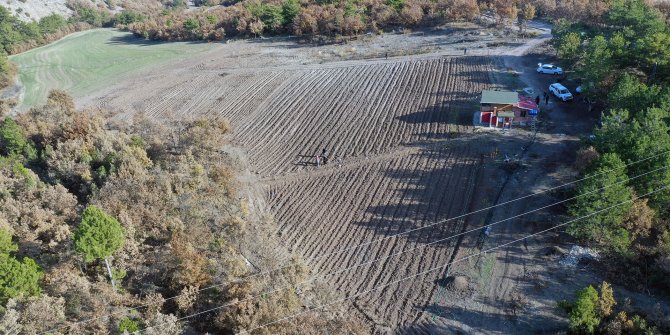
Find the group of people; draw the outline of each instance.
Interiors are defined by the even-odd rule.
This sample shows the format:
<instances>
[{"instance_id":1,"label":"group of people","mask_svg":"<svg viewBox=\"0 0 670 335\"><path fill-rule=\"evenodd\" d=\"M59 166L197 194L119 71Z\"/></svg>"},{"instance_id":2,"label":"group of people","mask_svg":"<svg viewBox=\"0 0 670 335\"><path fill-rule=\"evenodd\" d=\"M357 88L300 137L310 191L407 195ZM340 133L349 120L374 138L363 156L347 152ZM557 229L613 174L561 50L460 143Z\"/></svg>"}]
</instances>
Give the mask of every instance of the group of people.
<instances>
[{"instance_id":1,"label":"group of people","mask_svg":"<svg viewBox=\"0 0 670 335\"><path fill-rule=\"evenodd\" d=\"M321 165L322 164L327 164L329 159L327 153L328 155L327 149L324 148L321 153L319 156L319 154L315 155L315 158L317 167Z\"/></svg>"},{"instance_id":2,"label":"group of people","mask_svg":"<svg viewBox=\"0 0 670 335\"><path fill-rule=\"evenodd\" d=\"M544 102L545 100L545 105L548 105L550 96L548 92L547 94L546 90L544 93L543 91ZM541 99L539 95L535 98L536 105L537 104L539 107L541 100Z\"/></svg>"}]
</instances>

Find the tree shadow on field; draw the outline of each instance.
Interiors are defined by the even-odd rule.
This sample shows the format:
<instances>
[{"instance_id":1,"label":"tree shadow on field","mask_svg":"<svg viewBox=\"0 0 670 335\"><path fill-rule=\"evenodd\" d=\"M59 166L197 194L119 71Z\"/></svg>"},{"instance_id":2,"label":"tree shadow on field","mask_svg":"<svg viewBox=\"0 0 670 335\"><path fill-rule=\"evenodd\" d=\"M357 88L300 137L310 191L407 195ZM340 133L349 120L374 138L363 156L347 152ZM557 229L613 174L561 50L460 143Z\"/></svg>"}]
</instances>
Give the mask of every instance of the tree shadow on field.
<instances>
[{"instance_id":1,"label":"tree shadow on field","mask_svg":"<svg viewBox=\"0 0 670 335\"><path fill-rule=\"evenodd\" d=\"M466 196L468 185L475 182L476 173L475 168L478 157L459 148L450 149L443 146L429 145L422 145L423 148L405 160L416 162L408 168L388 168L383 177L399 187L390 189L392 193L386 202L366 209L369 214L367 221L355 222L355 224L371 229L377 234L386 236L404 233L401 238L418 243L432 243L432 247L449 249L454 246L455 238L443 241L439 240L461 231L457 220L434 225L429 228L406 233L411 230L421 228L468 211L470 204ZM429 165L435 168L424 168Z\"/></svg>"},{"instance_id":2,"label":"tree shadow on field","mask_svg":"<svg viewBox=\"0 0 670 335\"><path fill-rule=\"evenodd\" d=\"M419 149L404 159L403 167L390 167L385 170L383 176L392 186L383 194L374 195L383 201L365 209L369 214L366 219L354 223L374 231L378 235L387 236L401 234L399 238L440 248L451 248L459 238L448 238L462 232L464 222L468 225L468 230L482 225L489 211L477 211L494 203L500 187L510 173L516 171L506 169L505 156L514 160L527 144L526 140L510 138L495 137L485 140L474 141L466 138L446 147L444 142L415 144ZM557 148L548 143L533 143L533 150L539 152L555 152ZM535 191L530 184L527 188L519 188L518 196L523 196ZM493 151L497 151L497 157L483 157ZM527 218L522 217L514 220L522 222ZM483 167L482 160L486 161L487 169Z\"/></svg>"},{"instance_id":3,"label":"tree shadow on field","mask_svg":"<svg viewBox=\"0 0 670 335\"><path fill-rule=\"evenodd\" d=\"M443 87L441 83L442 90L432 93L435 101L432 105L425 106L411 113L397 116L397 120L411 124L434 123L440 123L461 126L473 126L473 114L479 110L482 89L492 89L490 84L496 71L493 58L482 56L473 56L471 57L458 57L450 59L448 74L442 77L450 82ZM504 84L504 90L514 90L512 86Z\"/></svg>"},{"instance_id":4,"label":"tree shadow on field","mask_svg":"<svg viewBox=\"0 0 670 335\"><path fill-rule=\"evenodd\" d=\"M432 105L423 108L418 111L408 114L398 116L396 119L400 121L412 124L429 123L441 123L464 126L472 126L472 114L478 110L478 106L479 93L459 92L440 92L432 94L438 97L439 101Z\"/></svg>"},{"instance_id":5,"label":"tree shadow on field","mask_svg":"<svg viewBox=\"0 0 670 335\"><path fill-rule=\"evenodd\" d=\"M128 33L118 36L114 36L105 44L116 45L123 45L146 46L153 46L174 43L169 41L159 41L151 40L136 36L132 33ZM192 44L203 44L208 43L203 41L184 41L181 43Z\"/></svg>"}]
</instances>

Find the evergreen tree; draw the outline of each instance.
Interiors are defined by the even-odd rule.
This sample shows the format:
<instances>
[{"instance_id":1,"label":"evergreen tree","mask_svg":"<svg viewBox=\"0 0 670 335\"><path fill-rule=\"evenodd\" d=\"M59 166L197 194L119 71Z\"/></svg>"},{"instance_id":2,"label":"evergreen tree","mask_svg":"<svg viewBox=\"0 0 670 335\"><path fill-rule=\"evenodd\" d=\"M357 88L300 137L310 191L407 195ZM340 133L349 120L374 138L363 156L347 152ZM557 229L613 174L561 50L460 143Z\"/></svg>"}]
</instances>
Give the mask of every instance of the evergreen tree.
<instances>
[{"instance_id":1,"label":"evergreen tree","mask_svg":"<svg viewBox=\"0 0 670 335\"><path fill-rule=\"evenodd\" d=\"M632 190L628 185L628 177L626 173L626 167L622 160L615 153L609 153L601 156L592 162L585 172L585 177L594 176L581 182L576 191L576 198L569 208L568 213L574 217L582 217L611 206L615 206L594 215L590 216L571 223L567 230L570 234L580 239L602 243L612 248L616 251L622 252L626 250L629 244L628 235L622 224L625 215L631 207L631 203L619 204L632 198ZM605 190L599 190L605 186Z\"/></svg>"},{"instance_id":2,"label":"evergreen tree","mask_svg":"<svg viewBox=\"0 0 670 335\"><path fill-rule=\"evenodd\" d=\"M651 107L658 107L662 108L669 107L670 101L670 93L668 89L662 90L661 87L656 85L648 86L636 78L628 74L624 74L618 80L608 95L608 101L611 106L629 111L631 116L635 116L644 110Z\"/></svg>"},{"instance_id":3,"label":"evergreen tree","mask_svg":"<svg viewBox=\"0 0 670 335\"><path fill-rule=\"evenodd\" d=\"M0 304L5 305L7 301L11 298L22 296L31 296L38 295L41 291L39 283L43 275L39 267L32 259L25 257L20 261L9 254L18 250L17 246L11 242L11 234L4 229L0 229Z\"/></svg>"},{"instance_id":4,"label":"evergreen tree","mask_svg":"<svg viewBox=\"0 0 670 335\"><path fill-rule=\"evenodd\" d=\"M18 249L17 245L12 242L12 237L8 230L2 229L0 229L0 254L5 255L5 254L9 254L18 250Z\"/></svg>"},{"instance_id":5,"label":"evergreen tree","mask_svg":"<svg viewBox=\"0 0 670 335\"><path fill-rule=\"evenodd\" d=\"M601 86L600 83L611 73L612 67L612 53L604 36L600 35L592 39L585 48L585 53L582 60L583 64L580 68L580 71L587 83L593 83L597 86Z\"/></svg>"},{"instance_id":6,"label":"evergreen tree","mask_svg":"<svg viewBox=\"0 0 670 335\"><path fill-rule=\"evenodd\" d=\"M74 245L76 251L83 254L86 262L91 262L95 260L107 258L122 247L124 242L124 230L118 221L95 206L91 205L87 207L82 216L82 220L74 236Z\"/></svg>"},{"instance_id":7,"label":"evergreen tree","mask_svg":"<svg viewBox=\"0 0 670 335\"><path fill-rule=\"evenodd\" d=\"M667 111L656 108L649 108L637 116L625 135L622 147L618 149L621 153L620 156L630 162L639 160L656 154L660 155L631 166L630 171L631 175L637 175L657 170L638 179L634 184L636 191L640 194L645 194L659 189L670 184L670 168L664 168L670 166L670 143L670 129L664 119L667 115ZM649 196L651 206L663 213L667 212L670 205L670 191L664 190L653 194Z\"/></svg>"},{"instance_id":8,"label":"evergreen tree","mask_svg":"<svg viewBox=\"0 0 670 335\"><path fill-rule=\"evenodd\" d=\"M565 59L572 62L576 61L579 57L581 50L581 44L582 42L579 34L575 32L570 32L561 37L558 41L557 52L560 58Z\"/></svg>"},{"instance_id":9,"label":"evergreen tree","mask_svg":"<svg viewBox=\"0 0 670 335\"><path fill-rule=\"evenodd\" d=\"M29 160L33 160L37 158L37 152L31 142L26 137L22 129L12 118L6 117L0 125L0 154L7 156L21 155Z\"/></svg>"},{"instance_id":10,"label":"evergreen tree","mask_svg":"<svg viewBox=\"0 0 670 335\"><path fill-rule=\"evenodd\" d=\"M592 334L600 323L597 308L599 301L598 293L596 289L591 286L589 286L581 290L577 291L577 299L572 305L569 314L570 329L576 333L583 333Z\"/></svg>"}]
</instances>

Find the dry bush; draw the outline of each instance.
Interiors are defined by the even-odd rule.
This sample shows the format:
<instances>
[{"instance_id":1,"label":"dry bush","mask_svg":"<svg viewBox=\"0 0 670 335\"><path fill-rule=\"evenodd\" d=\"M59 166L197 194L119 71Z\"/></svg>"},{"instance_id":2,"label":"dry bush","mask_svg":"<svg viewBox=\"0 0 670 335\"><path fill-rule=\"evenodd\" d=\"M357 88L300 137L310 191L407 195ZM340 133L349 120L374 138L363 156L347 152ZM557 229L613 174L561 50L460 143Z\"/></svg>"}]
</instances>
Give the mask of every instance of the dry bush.
<instances>
[{"instance_id":1,"label":"dry bush","mask_svg":"<svg viewBox=\"0 0 670 335\"><path fill-rule=\"evenodd\" d=\"M632 241L642 237L647 237L652 229L656 224L656 212L648 204L648 199L637 199L634 200L631 208L624 218L623 225L629 233Z\"/></svg>"},{"instance_id":2,"label":"dry bush","mask_svg":"<svg viewBox=\"0 0 670 335\"><path fill-rule=\"evenodd\" d=\"M294 20L292 29L294 33L298 36L315 34L318 28L317 25L317 19L312 9L308 7L309 8L303 8Z\"/></svg>"},{"instance_id":3,"label":"dry bush","mask_svg":"<svg viewBox=\"0 0 670 335\"><path fill-rule=\"evenodd\" d=\"M4 159L0 165L0 225L10 228L17 238L23 255L38 255L46 274L43 287L46 294L62 298L63 323L71 334L108 333L117 331L116 324L100 317L112 311L149 302L156 303L142 314L147 326L169 321L169 326L151 329L147 334L176 334L181 332L174 316L160 314L164 300L159 292L174 294L181 291L185 294L175 303L182 312L212 304L211 298L199 300L197 288L209 284L215 274L218 283L225 284L248 273L249 269L239 249L249 231L254 231L253 242L272 248L275 230L261 222L247 221L255 217L246 203L237 197L238 184L232 159L223 152L230 125L224 121L193 120L156 123L140 116L128 124L106 122L101 112L75 110L73 100L61 91L52 91L46 105L22 114L18 122L40 153L41 177L54 184L49 184L19 163ZM118 282L122 289L114 290L99 265L81 268L69 242L74 226L80 221L77 209L93 203L118 219L127 232L123 249L114 256L114 270L127 270L125 279ZM292 290L258 304L242 305L241 309L227 310L224 319L230 321L226 329L252 324L298 310L302 305L300 297ZM297 259L293 265L271 279L277 283L294 284L308 274L307 269ZM243 286L228 285L227 299L245 295ZM23 310L5 314L0 324L16 322ZM97 319L87 324L76 324L70 320ZM53 322L53 315L45 314L45 323ZM211 325L195 324L202 329L213 329ZM28 311L37 311L41 305L36 304ZM265 263L273 254L257 261ZM143 300L136 298L149 292ZM347 29L360 29L353 25Z\"/></svg>"},{"instance_id":4,"label":"dry bush","mask_svg":"<svg viewBox=\"0 0 670 335\"><path fill-rule=\"evenodd\" d=\"M61 324L65 319L64 307L65 301L63 298L57 298L44 295L39 297L26 299L10 299L7 304L5 312L0 321L0 332L3 334L33 334L40 333L46 330L55 328Z\"/></svg>"},{"instance_id":5,"label":"dry bush","mask_svg":"<svg viewBox=\"0 0 670 335\"><path fill-rule=\"evenodd\" d=\"M161 311L166 300L161 294L157 292L153 292L146 295L143 300L142 305L147 305L145 313L148 315L155 315Z\"/></svg>"},{"instance_id":6,"label":"dry bush","mask_svg":"<svg viewBox=\"0 0 670 335\"><path fill-rule=\"evenodd\" d=\"M451 21L466 20L471 21L475 19L479 14L479 7L476 0L442 0L437 2L437 9L443 12L446 20Z\"/></svg>"},{"instance_id":7,"label":"dry bush","mask_svg":"<svg viewBox=\"0 0 670 335\"><path fill-rule=\"evenodd\" d=\"M4 117L10 113L11 111L18 103L15 99L0 99L0 119Z\"/></svg>"},{"instance_id":8,"label":"dry bush","mask_svg":"<svg viewBox=\"0 0 670 335\"><path fill-rule=\"evenodd\" d=\"M52 186L41 182L36 174L20 165L20 163L9 161L0 162L0 192L8 196L0 196L0 217L8 222L24 251L31 256L38 256L42 252L49 251L53 252L62 251L70 236L77 216L76 211L77 200L66 189L59 185ZM32 252L24 248L32 245Z\"/></svg>"},{"instance_id":9,"label":"dry bush","mask_svg":"<svg viewBox=\"0 0 670 335\"><path fill-rule=\"evenodd\" d=\"M211 278L209 271L207 259L195 249L186 236L182 233L174 233L170 242L172 253L177 261L175 261L176 267L171 274L171 285L176 289L180 289L184 287L200 287L204 286L210 282Z\"/></svg>"},{"instance_id":10,"label":"dry bush","mask_svg":"<svg viewBox=\"0 0 670 335\"><path fill-rule=\"evenodd\" d=\"M106 129L103 119L99 113L89 112L77 112L74 108L74 102L66 93L57 90L50 92L46 106L34 108L19 118L19 122L38 149L43 150L43 161L50 179L59 182L74 194L81 200L86 198L105 183L121 165L123 174L132 169L145 169L150 162L144 151L131 148L131 138L126 134Z\"/></svg>"},{"instance_id":11,"label":"dry bush","mask_svg":"<svg viewBox=\"0 0 670 335\"><path fill-rule=\"evenodd\" d=\"M19 322L21 315L16 309L16 301L11 298L5 307L5 310L0 317L0 334L20 334L23 327Z\"/></svg>"},{"instance_id":12,"label":"dry bush","mask_svg":"<svg viewBox=\"0 0 670 335\"><path fill-rule=\"evenodd\" d=\"M403 23L409 26L416 26L422 21L423 17L423 11L421 7L417 4L412 2L408 2L403 8L400 13L400 17Z\"/></svg>"},{"instance_id":13,"label":"dry bush","mask_svg":"<svg viewBox=\"0 0 670 335\"><path fill-rule=\"evenodd\" d=\"M591 162L598 158L601 155L597 151L592 145L588 147L579 149L577 152L577 156L575 162L573 166L576 171L580 172L584 170L588 166L592 163Z\"/></svg>"},{"instance_id":14,"label":"dry bush","mask_svg":"<svg viewBox=\"0 0 670 335\"><path fill-rule=\"evenodd\" d=\"M189 312L193 307L198 297L198 286L187 286L182 289L180 293L175 300L177 306L181 312Z\"/></svg>"},{"instance_id":15,"label":"dry bush","mask_svg":"<svg viewBox=\"0 0 670 335\"><path fill-rule=\"evenodd\" d=\"M142 331L146 335L182 335L182 328L178 322L178 318L172 314L167 315L159 313L153 314L146 320L147 322L146 327L152 327Z\"/></svg>"},{"instance_id":16,"label":"dry bush","mask_svg":"<svg viewBox=\"0 0 670 335\"><path fill-rule=\"evenodd\" d=\"M565 1L551 0L534 0L533 3L535 5L540 16L547 16L555 18L562 18L585 21L596 23L600 22L603 14L608 10L609 2L605 0L569 0Z\"/></svg>"}]
</instances>

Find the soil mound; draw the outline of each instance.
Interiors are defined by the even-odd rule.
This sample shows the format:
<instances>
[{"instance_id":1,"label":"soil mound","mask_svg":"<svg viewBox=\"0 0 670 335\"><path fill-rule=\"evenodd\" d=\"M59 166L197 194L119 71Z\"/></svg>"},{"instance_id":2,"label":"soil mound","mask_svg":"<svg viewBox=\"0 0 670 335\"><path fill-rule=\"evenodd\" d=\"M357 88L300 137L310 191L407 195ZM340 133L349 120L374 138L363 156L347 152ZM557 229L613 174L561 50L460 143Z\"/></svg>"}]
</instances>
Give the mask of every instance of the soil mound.
<instances>
[{"instance_id":1,"label":"soil mound","mask_svg":"<svg viewBox=\"0 0 670 335\"><path fill-rule=\"evenodd\" d=\"M447 284L447 288L452 291L461 292L465 291L467 290L469 286L467 277L463 276L454 276L451 281Z\"/></svg>"}]
</instances>

